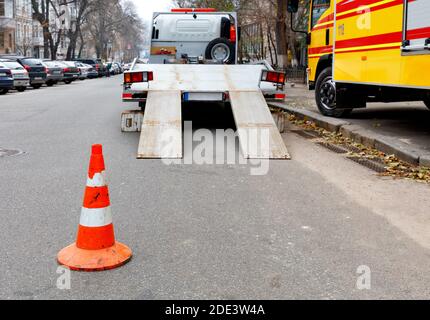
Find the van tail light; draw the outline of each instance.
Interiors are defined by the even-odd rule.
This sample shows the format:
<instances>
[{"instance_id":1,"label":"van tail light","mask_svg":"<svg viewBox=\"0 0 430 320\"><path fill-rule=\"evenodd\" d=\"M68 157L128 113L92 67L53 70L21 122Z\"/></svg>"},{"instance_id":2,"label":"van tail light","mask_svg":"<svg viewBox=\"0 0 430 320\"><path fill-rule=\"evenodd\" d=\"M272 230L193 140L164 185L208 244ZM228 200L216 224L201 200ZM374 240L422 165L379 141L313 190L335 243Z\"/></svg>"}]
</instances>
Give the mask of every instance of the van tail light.
<instances>
[{"instance_id":1,"label":"van tail light","mask_svg":"<svg viewBox=\"0 0 430 320\"><path fill-rule=\"evenodd\" d=\"M154 77L153 76L153 72L151 71L149 72L139 72L125 73L124 76L124 83L127 84L137 83L153 81Z\"/></svg>"},{"instance_id":2,"label":"van tail light","mask_svg":"<svg viewBox=\"0 0 430 320\"><path fill-rule=\"evenodd\" d=\"M230 28L230 41L233 43L235 43L237 39L236 33L236 29L234 25L233 24Z\"/></svg>"},{"instance_id":3,"label":"van tail light","mask_svg":"<svg viewBox=\"0 0 430 320\"><path fill-rule=\"evenodd\" d=\"M277 84L284 85L286 81L286 73L282 72L272 71L263 70L261 78L261 81L266 82L276 83Z\"/></svg>"}]
</instances>

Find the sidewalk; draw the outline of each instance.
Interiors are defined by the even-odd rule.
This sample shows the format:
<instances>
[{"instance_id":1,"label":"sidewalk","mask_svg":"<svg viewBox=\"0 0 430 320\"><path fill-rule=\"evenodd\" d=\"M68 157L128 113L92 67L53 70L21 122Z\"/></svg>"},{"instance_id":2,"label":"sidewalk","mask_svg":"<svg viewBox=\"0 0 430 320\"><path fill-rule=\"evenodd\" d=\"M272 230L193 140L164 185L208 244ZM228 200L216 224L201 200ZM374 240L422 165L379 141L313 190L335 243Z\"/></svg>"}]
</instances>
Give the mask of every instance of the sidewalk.
<instances>
[{"instance_id":1,"label":"sidewalk","mask_svg":"<svg viewBox=\"0 0 430 320\"><path fill-rule=\"evenodd\" d=\"M309 91L304 85L298 85L294 87L286 86L287 98L285 103L269 103L274 106L280 107L300 118L305 118L315 122L319 126L331 131L340 132L344 135L369 147L375 148L387 154L394 154L400 159L410 163L430 167L430 112L423 103L418 102L408 103L393 103L389 104L379 103L369 103L367 108L354 110L348 118L338 119L321 116L317 108L314 99L314 91Z\"/></svg>"}]
</instances>

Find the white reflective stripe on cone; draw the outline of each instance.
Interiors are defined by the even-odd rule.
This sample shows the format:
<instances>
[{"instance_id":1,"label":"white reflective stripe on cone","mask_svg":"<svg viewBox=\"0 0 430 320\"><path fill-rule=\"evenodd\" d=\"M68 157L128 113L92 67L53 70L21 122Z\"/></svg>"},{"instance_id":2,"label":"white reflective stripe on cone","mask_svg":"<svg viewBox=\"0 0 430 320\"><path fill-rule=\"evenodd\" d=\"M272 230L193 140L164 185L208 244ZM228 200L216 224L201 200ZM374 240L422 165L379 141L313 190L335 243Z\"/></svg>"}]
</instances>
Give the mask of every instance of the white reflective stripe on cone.
<instances>
[{"instance_id":1,"label":"white reflective stripe on cone","mask_svg":"<svg viewBox=\"0 0 430 320\"><path fill-rule=\"evenodd\" d=\"M87 186L90 187L102 187L107 186L107 180L106 175L104 170L103 172L94 174L94 177L91 179L89 176L87 179Z\"/></svg>"},{"instance_id":2,"label":"white reflective stripe on cone","mask_svg":"<svg viewBox=\"0 0 430 320\"><path fill-rule=\"evenodd\" d=\"M81 212L80 225L86 227L101 227L106 226L112 224L113 220L112 221L111 207L96 209L91 209L85 208L83 207Z\"/></svg>"}]
</instances>

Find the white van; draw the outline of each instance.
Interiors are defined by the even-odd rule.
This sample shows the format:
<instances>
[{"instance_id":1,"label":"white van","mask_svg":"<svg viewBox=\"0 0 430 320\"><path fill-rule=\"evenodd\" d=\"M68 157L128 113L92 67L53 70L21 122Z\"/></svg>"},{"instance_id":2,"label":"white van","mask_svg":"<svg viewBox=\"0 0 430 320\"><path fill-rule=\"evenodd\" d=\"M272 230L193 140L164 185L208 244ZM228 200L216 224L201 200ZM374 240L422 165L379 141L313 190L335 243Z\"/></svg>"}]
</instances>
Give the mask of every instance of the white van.
<instances>
[{"instance_id":1,"label":"white van","mask_svg":"<svg viewBox=\"0 0 430 320\"><path fill-rule=\"evenodd\" d=\"M153 17L153 24L151 46L151 50L149 64L198 63L237 64L238 40L237 14L217 12L213 9L172 9L172 12L164 13L155 13Z\"/></svg>"}]
</instances>

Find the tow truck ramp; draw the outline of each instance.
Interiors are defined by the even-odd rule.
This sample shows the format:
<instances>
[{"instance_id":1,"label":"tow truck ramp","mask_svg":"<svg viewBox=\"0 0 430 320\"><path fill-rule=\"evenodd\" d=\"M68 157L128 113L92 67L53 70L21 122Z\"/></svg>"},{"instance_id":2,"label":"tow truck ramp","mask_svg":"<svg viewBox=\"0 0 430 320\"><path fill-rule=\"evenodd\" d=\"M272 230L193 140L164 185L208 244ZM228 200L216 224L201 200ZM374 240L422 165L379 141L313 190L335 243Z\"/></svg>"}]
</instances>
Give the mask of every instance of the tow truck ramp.
<instances>
[{"instance_id":1,"label":"tow truck ramp","mask_svg":"<svg viewBox=\"0 0 430 320\"><path fill-rule=\"evenodd\" d=\"M278 128L275 123L261 90L254 91L231 91L229 92L232 109L236 124L241 147L243 155L246 159L291 159Z\"/></svg>"},{"instance_id":2,"label":"tow truck ramp","mask_svg":"<svg viewBox=\"0 0 430 320\"><path fill-rule=\"evenodd\" d=\"M229 93L234 117L238 131L238 135L243 155L245 159L290 159L287 149L272 116L261 90L249 90L245 91L230 91ZM181 159L183 155L183 145L181 99L182 94L180 90L165 90L159 91L155 90L148 92L138 151L138 159Z\"/></svg>"},{"instance_id":3,"label":"tow truck ramp","mask_svg":"<svg viewBox=\"0 0 430 320\"><path fill-rule=\"evenodd\" d=\"M181 91L150 91L148 94L138 151L138 159L181 159L183 155L182 126Z\"/></svg>"}]
</instances>

